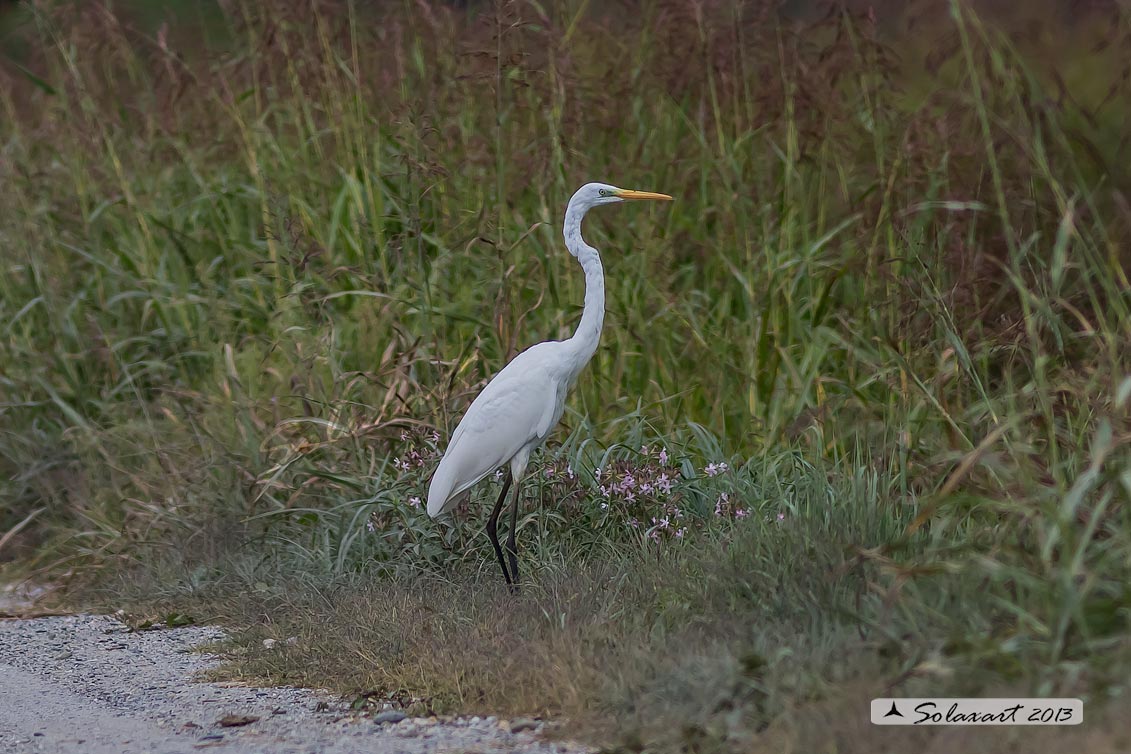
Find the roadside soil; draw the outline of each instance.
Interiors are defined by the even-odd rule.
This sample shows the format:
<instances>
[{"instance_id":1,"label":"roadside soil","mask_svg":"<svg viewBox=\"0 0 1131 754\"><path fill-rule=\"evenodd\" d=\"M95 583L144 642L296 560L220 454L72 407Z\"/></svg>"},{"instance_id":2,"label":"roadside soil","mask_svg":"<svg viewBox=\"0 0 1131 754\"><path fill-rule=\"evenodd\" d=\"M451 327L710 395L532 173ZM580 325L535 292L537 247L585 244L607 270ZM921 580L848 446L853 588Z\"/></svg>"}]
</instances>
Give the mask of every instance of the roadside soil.
<instances>
[{"instance_id":1,"label":"roadside soil","mask_svg":"<svg viewBox=\"0 0 1131 754\"><path fill-rule=\"evenodd\" d=\"M217 627L199 626L133 631L113 616L54 615L39 618L0 618L0 752L82 754L183 754L205 750L237 754L365 754L422 754L429 752L552 754L583 754L585 747L544 739L545 724L534 720L499 721L494 718L410 718L374 722L400 715L389 709L384 715L351 711L347 702L319 690L295 688L261 688L200 681L201 673L219 665L220 659L196 648L224 638Z\"/></svg>"}]
</instances>

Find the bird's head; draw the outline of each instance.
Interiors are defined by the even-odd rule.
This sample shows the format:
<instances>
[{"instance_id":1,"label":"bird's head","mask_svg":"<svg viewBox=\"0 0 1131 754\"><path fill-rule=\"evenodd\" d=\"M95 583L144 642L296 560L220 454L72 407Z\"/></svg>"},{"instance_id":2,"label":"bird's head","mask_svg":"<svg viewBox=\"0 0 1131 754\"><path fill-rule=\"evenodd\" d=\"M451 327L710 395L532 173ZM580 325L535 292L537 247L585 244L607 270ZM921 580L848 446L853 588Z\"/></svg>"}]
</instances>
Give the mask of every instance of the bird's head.
<instances>
[{"instance_id":1,"label":"bird's head","mask_svg":"<svg viewBox=\"0 0 1131 754\"><path fill-rule=\"evenodd\" d=\"M592 182L584 185L576 191L570 201L570 205L583 212L595 206L625 201L644 200L654 200L671 201L672 197L665 194L651 192L623 189L604 183Z\"/></svg>"}]
</instances>

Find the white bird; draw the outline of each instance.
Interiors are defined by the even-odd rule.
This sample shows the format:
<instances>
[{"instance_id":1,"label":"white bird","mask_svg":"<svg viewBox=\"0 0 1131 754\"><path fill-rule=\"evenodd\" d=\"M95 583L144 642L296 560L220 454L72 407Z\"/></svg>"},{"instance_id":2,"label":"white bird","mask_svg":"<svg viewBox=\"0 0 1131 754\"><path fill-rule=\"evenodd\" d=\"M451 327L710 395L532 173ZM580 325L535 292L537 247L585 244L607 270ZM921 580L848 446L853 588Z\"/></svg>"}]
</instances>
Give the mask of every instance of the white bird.
<instances>
[{"instance_id":1,"label":"white bird","mask_svg":"<svg viewBox=\"0 0 1131 754\"><path fill-rule=\"evenodd\" d=\"M505 482L487 523L487 532L508 586L519 582L515 538L519 495L517 491L532 451L543 443L563 413L567 393L597 348L604 317L604 274L598 250L584 242L581 233L582 220L591 207L629 200L672 200L667 194L628 190L601 183L587 183L572 196L565 213L564 236L568 251L580 262L585 274L585 298L581 320L573 336L566 340L541 342L520 353L497 374L474 400L455 430L429 486L427 512L434 518L451 509L469 488L503 465L510 465ZM510 566L509 572L497 537L497 520L513 480L516 489L510 515L510 528L507 544Z\"/></svg>"}]
</instances>

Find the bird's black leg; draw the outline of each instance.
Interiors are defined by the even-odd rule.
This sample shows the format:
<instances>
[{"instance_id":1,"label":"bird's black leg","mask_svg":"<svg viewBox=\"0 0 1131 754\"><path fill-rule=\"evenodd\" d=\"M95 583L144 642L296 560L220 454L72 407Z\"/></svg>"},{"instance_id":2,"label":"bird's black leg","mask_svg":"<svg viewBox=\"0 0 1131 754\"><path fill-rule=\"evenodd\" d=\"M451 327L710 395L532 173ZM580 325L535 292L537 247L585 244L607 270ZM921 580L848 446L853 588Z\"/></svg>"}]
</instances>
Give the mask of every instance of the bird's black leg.
<instances>
[{"instance_id":1,"label":"bird's black leg","mask_svg":"<svg viewBox=\"0 0 1131 754\"><path fill-rule=\"evenodd\" d=\"M507 570L497 534L497 522L512 481L512 476L509 469L501 492L487 522L486 530L493 547L507 584L511 586L512 580Z\"/></svg>"},{"instance_id":2,"label":"bird's black leg","mask_svg":"<svg viewBox=\"0 0 1131 754\"><path fill-rule=\"evenodd\" d=\"M518 506L519 506L520 490L519 485L517 483L511 509L510 520L510 528L506 545L509 557L511 575L513 579L513 591L517 591L518 584L519 580L517 560L516 534Z\"/></svg>"}]
</instances>

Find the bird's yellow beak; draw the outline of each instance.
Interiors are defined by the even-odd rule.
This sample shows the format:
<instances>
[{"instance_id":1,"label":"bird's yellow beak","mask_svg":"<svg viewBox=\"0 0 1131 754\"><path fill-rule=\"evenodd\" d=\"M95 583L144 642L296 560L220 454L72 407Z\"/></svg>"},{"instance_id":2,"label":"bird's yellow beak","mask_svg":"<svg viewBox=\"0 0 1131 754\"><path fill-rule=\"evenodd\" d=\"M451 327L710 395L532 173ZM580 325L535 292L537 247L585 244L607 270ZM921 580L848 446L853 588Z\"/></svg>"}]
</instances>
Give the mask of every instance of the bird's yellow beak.
<instances>
[{"instance_id":1,"label":"bird's yellow beak","mask_svg":"<svg viewBox=\"0 0 1131 754\"><path fill-rule=\"evenodd\" d=\"M619 190L615 195L624 200L653 200L672 201L674 198L666 194L643 191L629 190Z\"/></svg>"}]
</instances>

